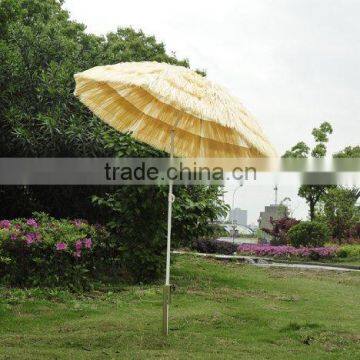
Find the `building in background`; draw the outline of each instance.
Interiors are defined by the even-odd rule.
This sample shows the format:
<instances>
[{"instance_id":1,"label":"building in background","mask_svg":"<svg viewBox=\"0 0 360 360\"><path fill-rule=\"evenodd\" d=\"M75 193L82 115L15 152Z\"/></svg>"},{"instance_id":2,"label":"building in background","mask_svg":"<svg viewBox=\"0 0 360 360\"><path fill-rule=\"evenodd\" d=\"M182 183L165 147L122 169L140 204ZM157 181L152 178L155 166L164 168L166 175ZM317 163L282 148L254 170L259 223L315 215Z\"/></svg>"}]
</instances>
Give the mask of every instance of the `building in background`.
<instances>
[{"instance_id":1,"label":"building in background","mask_svg":"<svg viewBox=\"0 0 360 360\"><path fill-rule=\"evenodd\" d=\"M232 223L234 222L235 223L238 225L247 226L247 210L243 210L239 208L234 208L236 209L232 209L229 214L229 222Z\"/></svg>"}]
</instances>

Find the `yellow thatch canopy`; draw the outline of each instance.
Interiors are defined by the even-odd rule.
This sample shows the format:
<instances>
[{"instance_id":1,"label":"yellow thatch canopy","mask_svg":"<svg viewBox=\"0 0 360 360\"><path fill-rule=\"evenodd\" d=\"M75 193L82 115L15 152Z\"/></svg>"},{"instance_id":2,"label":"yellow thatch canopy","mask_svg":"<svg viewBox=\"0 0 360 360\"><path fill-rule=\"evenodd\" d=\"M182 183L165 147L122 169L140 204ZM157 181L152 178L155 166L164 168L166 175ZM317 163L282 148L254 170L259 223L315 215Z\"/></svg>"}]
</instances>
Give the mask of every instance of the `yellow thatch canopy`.
<instances>
[{"instance_id":1,"label":"yellow thatch canopy","mask_svg":"<svg viewBox=\"0 0 360 360\"><path fill-rule=\"evenodd\" d=\"M159 149L170 152L170 130L175 130L174 153L180 157L267 157L275 156L275 152L256 121L236 98L232 96L223 88L191 70L184 67L154 62L133 62L104 66L98 66L75 75L76 83L75 95L99 117L120 132L132 132L134 137Z\"/></svg>"}]
</instances>

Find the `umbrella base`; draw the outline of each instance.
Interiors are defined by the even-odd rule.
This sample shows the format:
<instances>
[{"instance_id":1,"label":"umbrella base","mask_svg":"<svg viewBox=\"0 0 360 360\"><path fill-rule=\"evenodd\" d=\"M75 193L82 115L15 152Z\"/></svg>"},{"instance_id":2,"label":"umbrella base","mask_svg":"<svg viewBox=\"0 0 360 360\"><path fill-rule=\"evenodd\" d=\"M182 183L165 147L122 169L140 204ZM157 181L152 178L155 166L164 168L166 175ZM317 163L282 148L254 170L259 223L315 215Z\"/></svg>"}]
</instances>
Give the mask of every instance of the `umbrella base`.
<instances>
[{"instance_id":1,"label":"umbrella base","mask_svg":"<svg viewBox=\"0 0 360 360\"><path fill-rule=\"evenodd\" d=\"M169 307L171 300L171 286L169 285L164 285L163 292L163 333L164 335L168 335L169 329Z\"/></svg>"}]
</instances>

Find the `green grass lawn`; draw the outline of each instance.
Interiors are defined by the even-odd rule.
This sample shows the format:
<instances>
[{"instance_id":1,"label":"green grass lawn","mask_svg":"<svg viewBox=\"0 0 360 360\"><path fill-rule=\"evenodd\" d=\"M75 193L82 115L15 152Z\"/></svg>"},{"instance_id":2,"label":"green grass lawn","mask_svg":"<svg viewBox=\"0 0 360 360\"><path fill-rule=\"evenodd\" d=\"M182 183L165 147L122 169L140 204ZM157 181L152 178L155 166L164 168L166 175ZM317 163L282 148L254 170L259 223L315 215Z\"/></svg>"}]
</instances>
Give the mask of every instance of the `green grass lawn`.
<instances>
[{"instance_id":1,"label":"green grass lawn","mask_svg":"<svg viewBox=\"0 0 360 360\"><path fill-rule=\"evenodd\" d=\"M230 262L226 263L184 255L178 257L173 267L172 281L176 286L171 310L171 331L167 339L161 335L161 308L162 294L160 285L126 287L77 295L57 290L38 290L1 289L0 310L0 359L151 359L155 358L182 359L359 359L360 349L360 273L345 273L290 269L262 268Z\"/></svg>"}]
</instances>

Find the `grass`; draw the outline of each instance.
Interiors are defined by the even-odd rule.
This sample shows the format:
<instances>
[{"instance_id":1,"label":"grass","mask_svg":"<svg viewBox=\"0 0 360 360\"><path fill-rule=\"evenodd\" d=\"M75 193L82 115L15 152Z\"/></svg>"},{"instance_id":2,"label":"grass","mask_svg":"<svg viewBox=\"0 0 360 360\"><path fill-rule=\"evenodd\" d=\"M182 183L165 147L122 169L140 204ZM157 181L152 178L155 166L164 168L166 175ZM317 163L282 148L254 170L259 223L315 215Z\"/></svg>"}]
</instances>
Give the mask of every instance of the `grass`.
<instances>
[{"instance_id":1,"label":"grass","mask_svg":"<svg viewBox=\"0 0 360 360\"><path fill-rule=\"evenodd\" d=\"M115 288L78 295L59 290L32 289L28 290L2 288L0 303L0 359L224 359L357 359L360 351L360 277L358 273L345 273L290 269L260 268L231 262L227 263L184 255L178 257L173 267L172 280L176 287L171 308L171 332L167 339L161 335L161 285Z\"/></svg>"}]
</instances>

